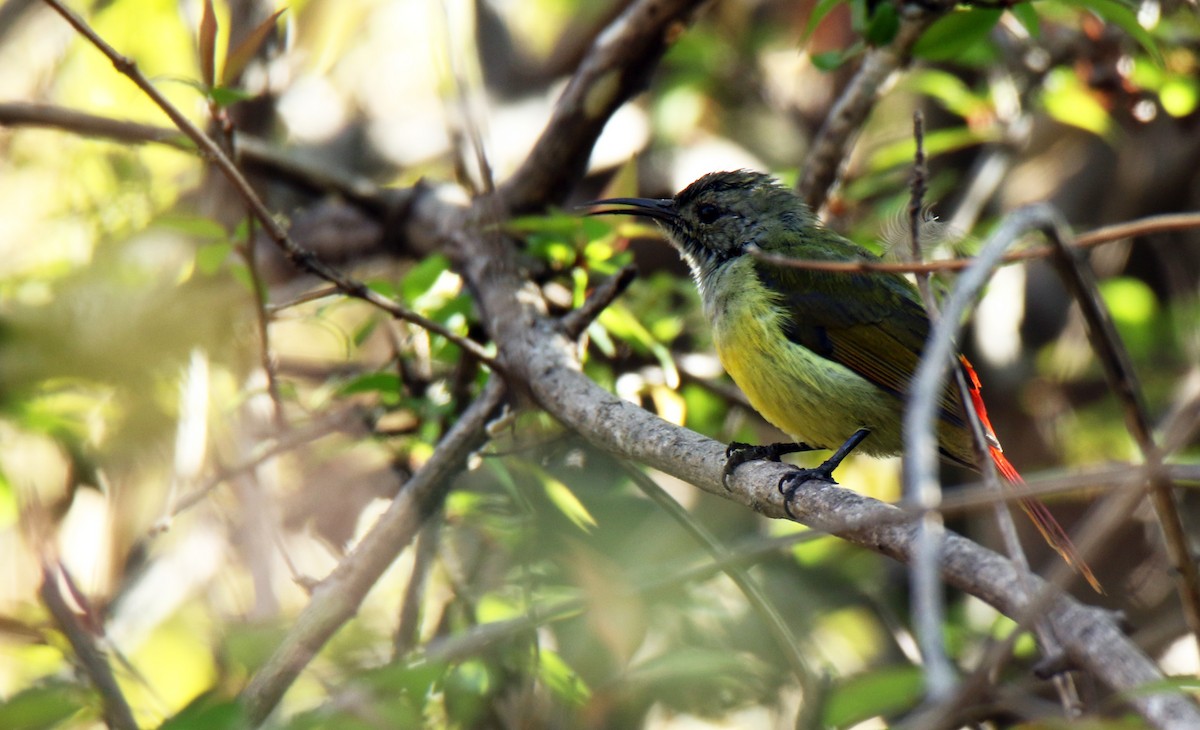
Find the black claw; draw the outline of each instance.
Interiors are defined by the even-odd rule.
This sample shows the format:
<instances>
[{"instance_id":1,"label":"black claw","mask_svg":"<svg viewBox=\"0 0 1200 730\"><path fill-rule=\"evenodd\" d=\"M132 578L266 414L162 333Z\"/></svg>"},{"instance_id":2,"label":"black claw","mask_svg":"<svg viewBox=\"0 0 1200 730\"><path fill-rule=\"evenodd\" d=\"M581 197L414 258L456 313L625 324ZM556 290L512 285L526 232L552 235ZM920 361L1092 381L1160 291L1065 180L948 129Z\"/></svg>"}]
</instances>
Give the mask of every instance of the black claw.
<instances>
[{"instance_id":1,"label":"black claw","mask_svg":"<svg viewBox=\"0 0 1200 730\"><path fill-rule=\"evenodd\" d=\"M871 433L866 429L859 429L821 465L812 469L802 469L798 468L782 477L777 486L780 493L784 498L784 509L789 518L795 520L795 516L790 507L790 502L802 483L812 480L824 481L833 484L837 483L832 476L833 472L850 452L862 442Z\"/></svg>"},{"instance_id":2,"label":"black claw","mask_svg":"<svg viewBox=\"0 0 1200 730\"><path fill-rule=\"evenodd\" d=\"M753 445L735 441L730 443L726 450L726 461L723 469L722 482L725 489L729 489L728 481L734 470L740 465L749 461L765 460L778 462L783 455L814 450L818 448L802 443L778 443L763 445Z\"/></svg>"},{"instance_id":3,"label":"black claw","mask_svg":"<svg viewBox=\"0 0 1200 730\"><path fill-rule=\"evenodd\" d=\"M836 464L830 465L830 459L818 467L809 469L797 468L780 478L777 488L779 492L784 498L784 510L790 519L795 520L796 518L790 507L791 500L802 484L811 481L823 481L833 484L838 484L832 477L832 471Z\"/></svg>"}]
</instances>

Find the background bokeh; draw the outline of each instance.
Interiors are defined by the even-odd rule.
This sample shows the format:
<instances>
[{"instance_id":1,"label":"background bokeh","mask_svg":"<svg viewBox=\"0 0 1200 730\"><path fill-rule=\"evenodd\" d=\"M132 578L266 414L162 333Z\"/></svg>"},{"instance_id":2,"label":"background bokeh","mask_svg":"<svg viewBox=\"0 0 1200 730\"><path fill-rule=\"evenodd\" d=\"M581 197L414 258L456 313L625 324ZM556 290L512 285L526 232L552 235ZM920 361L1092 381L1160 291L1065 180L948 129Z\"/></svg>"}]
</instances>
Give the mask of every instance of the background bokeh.
<instances>
[{"instance_id":1,"label":"background bokeh","mask_svg":"<svg viewBox=\"0 0 1200 730\"><path fill-rule=\"evenodd\" d=\"M485 371L451 342L335 293L289 266L247 220L246 207L176 135L145 95L41 2L0 3L0 566L0 727L96 727L101 705L38 591L45 579L62 586L78 619L102 644L140 725L240 727L235 696L309 599L306 587L332 570L477 392ZM801 699L784 650L708 553L630 477L631 466L592 449L519 401L421 534L289 692L274 722L283 727L790 727ZM397 190L451 182L474 193L515 171L540 133L569 76L624 2L580 0L304 0L290 3L263 39L253 33L281 6L250 0L216 2L217 84L205 84L199 53L204 2L111 0L74 6L191 119L221 138L235 129L246 173L303 246L455 332L486 342L469 295L443 255L416 252L390 222ZM913 111L924 112L930 208L947 230L930 257L966 252L1007 212L1029 202L1053 202L1077 231L1200 207L1200 19L1189 0L1048 0L1029 5L959 7L928 30L863 127L821 214L831 226L884 253L909 202ZM692 286L675 254L644 224L581 218L571 206L606 194L666 197L704 172L750 166L796 182L821 127L864 53L893 39L897 6L884 2L732 0L707 4L650 76L647 91L613 116L593 153L587 177L557 207L502 222L524 241L529 271L553 309L564 311L625 263L638 264L639 280L587 330L585 372L621 396L721 441L781 439L746 406L716 364ZM820 715L830 727L881 727L919 702L921 677L908 627L905 574L886 559L651 474L762 585L825 683ZM964 346L982 374L993 421L1010 457L1029 477L1053 477L1141 459L1068 296L1047 262L999 271L971 321ZM1185 230L1138 236L1098 248L1090 257L1157 424L1183 418L1173 462L1196 462L1200 366L1200 235ZM1134 514L1092 563L1109 594L1096 600L1127 612L1135 636L1168 673L1197 672L1150 510ZM1055 714L1056 700L1027 670L1038 654L1025 638L981 717L997 726ZM944 633L954 656L966 669L1013 624L977 600L955 596ZM838 480L884 499L898 499L898 460L851 459ZM1093 497L1085 490L1051 504L1068 529ZM992 545L986 509L953 525ZM1054 559L1032 538L1034 565ZM1181 490L1186 525L1197 501Z\"/></svg>"}]
</instances>

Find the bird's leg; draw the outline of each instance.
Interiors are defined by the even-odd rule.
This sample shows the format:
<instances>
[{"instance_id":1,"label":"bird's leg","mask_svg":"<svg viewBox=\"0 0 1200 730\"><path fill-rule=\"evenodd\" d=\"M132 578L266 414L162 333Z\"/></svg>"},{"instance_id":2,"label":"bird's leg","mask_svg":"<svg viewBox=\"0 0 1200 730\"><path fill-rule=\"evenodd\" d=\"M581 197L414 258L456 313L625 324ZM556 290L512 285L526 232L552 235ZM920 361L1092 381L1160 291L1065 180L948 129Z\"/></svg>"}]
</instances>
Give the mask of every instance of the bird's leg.
<instances>
[{"instance_id":1,"label":"bird's leg","mask_svg":"<svg viewBox=\"0 0 1200 730\"><path fill-rule=\"evenodd\" d=\"M728 480L734 470L740 465L748 461L765 460L779 462L782 455L816 450L819 448L801 442L789 443L778 443L763 445L753 445L735 441L730 443L726 450L726 461L723 471L722 482L726 490L729 490Z\"/></svg>"},{"instance_id":2,"label":"bird's leg","mask_svg":"<svg viewBox=\"0 0 1200 730\"><path fill-rule=\"evenodd\" d=\"M836 483L831 474L840 464L870 433L869 429L861 428L853 434L826 460L818 467L811 469L798 468L781 478L778 485L779 492L785 496L784 505L785 511L790 518L796 519L790 508L790 501L801 484L810 480L818 480Z\"/></svg>"}]
</instances>

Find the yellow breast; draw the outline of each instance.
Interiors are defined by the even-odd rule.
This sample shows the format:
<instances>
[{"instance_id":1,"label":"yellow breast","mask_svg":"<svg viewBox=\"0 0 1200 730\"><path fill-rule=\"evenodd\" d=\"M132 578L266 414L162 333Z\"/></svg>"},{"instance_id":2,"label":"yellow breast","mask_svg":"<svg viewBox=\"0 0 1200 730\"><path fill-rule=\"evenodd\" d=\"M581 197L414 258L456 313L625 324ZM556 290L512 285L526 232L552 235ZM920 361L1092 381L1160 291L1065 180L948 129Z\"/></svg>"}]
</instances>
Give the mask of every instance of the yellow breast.
<instances>
[{"instance_id":1,"label":"yellow breast","mask_svg":"<svg viewBox=\"0 0 1200 730\"><path fill-rule=\"evenodd\" d=\"M725 369L743 391L753 406L765 419L795 439L821 448L836 448L859 428L871 429L871 435L862 445L861 450L873 454L888 454L900 452L900 400L845 367L785 338L781 324L789 314L749 271L737 272L740 262L729 265L729 272L708 284L703 293L706 312L712 322L715 347ZM722 285L737 281L743 286Z\"/></svg>"}]
</instances>

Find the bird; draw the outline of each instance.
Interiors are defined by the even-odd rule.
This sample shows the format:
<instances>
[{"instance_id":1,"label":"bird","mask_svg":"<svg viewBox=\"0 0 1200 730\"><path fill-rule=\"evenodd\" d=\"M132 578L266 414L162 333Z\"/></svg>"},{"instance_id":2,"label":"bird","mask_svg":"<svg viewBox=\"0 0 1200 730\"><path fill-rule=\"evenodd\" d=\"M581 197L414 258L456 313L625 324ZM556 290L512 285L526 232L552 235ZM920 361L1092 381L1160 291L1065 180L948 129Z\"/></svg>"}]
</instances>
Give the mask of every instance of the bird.
<instances>
[{"instance_id":1,"label":"bird","mask_svg":"<svg viewBox=\"0 0 1200 730\"><path fill-rule=\"evenodd\" d=\"M591 215L630 215L653 219L687 263L696 285L720 363L758 413L795 442L754 446L737 442L730 443L724 470L725 479L741 464L756 459L778 460L783 454L821 449L835 452L815 469L799 470L780 482L787 506L801 482L816 478L834 483L832 473L851 450L882 457L902 453L902 423L907 394L932 324L915 285L902 274L889 272L844 272L786 266L753 254L757 251L798 260L840 262L878 262L879 257L824 225L793 191L765 173L747 170L708 173L668 199L611 198L588 203ZM959 389L949 381L940 395L937 414L938 454L949 462L979 472L972 430ZM1101 586L1043 503L1030 496L1019 501L1045 540L1099 593ZM965 375L972 408L983 426L990 458L1008 483L1024 484L1020 474L1007 458L988 420L975 370L961 354L957 363Z\"/></svg>"}]
</instances>

